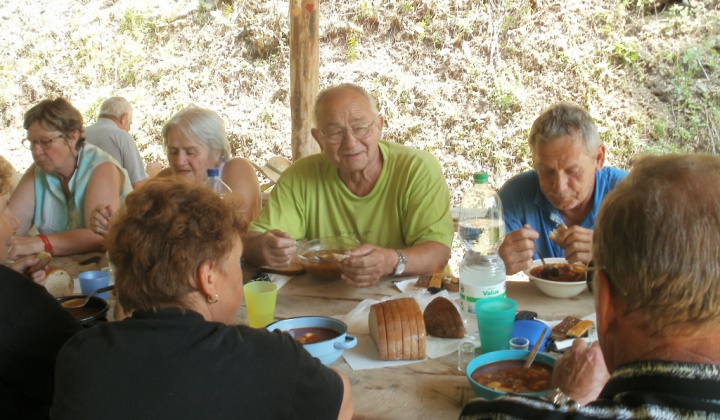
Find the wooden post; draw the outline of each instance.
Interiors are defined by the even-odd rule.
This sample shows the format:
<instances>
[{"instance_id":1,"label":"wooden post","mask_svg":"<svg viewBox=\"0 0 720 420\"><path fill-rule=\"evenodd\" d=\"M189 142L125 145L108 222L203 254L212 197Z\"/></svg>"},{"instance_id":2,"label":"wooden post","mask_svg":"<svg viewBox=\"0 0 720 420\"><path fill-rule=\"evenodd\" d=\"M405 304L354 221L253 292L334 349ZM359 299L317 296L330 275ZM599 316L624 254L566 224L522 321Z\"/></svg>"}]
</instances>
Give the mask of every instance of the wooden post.
<instances>
[{"instance_id":1,"label":"wooden post","mask_svg":"<svg viewBox=\"0 0 720 420\"><path fill-rule=\"evenodd\" d=\"M319 147L313 138L310 132L313 125L311 113L315 98L318 92L318 70L319 66L318 29L318 0L290 0L290 85L291 92L290 96L292 128L291 139L293 160L319 152Z\"/></svg>"}]
</instances>

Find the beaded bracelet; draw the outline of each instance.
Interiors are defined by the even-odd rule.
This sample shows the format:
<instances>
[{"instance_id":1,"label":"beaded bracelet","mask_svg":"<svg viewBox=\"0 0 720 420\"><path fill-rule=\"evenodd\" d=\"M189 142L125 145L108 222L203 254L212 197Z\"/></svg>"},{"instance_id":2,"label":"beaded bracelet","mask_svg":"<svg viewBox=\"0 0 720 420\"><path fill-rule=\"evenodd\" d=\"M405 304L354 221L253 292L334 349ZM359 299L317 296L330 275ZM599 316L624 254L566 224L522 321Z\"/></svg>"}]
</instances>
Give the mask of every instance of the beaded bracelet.
<instances>
[{"instance_id":1,"label":"beaded bracelet","mask_svg":"<svg viewBox=\"0 0 720 420\"><path fill-rule=\"evenodd\" d=\"M37 236L43 241L45 248L44 250L52 255L54 255L54 249L51 243L45 234L41 234Z\"/></svg>"}]
</instances>

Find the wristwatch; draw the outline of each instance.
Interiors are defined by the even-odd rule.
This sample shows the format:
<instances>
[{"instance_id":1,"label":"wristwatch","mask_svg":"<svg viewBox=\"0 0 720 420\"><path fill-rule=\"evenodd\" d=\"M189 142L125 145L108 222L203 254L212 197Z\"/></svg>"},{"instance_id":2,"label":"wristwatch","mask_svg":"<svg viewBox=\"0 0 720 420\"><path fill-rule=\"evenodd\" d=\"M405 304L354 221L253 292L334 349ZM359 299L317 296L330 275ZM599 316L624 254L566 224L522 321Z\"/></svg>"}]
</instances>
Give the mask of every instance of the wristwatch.
<instances>
[{"instance_id":1,"label":"wristwatch","mask_svg":"<svg viewBox=\"0 0 720 420\"><path fill-rule=\"evenodd\" d=\"M396 250L399 259L397 264L394 269L393 274L393 275L398 276L402 275L405 270L406 266L406 260L404 255L400 250Z\"/></svg>"},{"instance_id":2,"label":"wristwatch","mask_svg":"<svg viewBox=\"0 0 720 420\"><path fill-rule=\"evenodd\" d=\"M581 405L574 401L568 396L562 392L561 388L555 388L543 397L548 400L557 407L570 406L578 407Z\"/></svg>"}]
</instances>

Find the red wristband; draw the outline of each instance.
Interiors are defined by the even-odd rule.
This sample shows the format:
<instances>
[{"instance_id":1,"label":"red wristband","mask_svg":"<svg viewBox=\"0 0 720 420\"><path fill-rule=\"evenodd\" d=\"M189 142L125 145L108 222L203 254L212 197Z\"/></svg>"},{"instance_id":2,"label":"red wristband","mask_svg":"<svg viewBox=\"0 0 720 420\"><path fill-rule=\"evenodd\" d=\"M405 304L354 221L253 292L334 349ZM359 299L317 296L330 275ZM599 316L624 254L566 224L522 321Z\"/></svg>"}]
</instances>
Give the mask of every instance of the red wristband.
<instances>
[{"instance_id":1,"label":"red wristband","mask_svg":"<svg viewBox=\"0 0 720 420\"><path fill-rule=\"evenodd\" d=\"M41 234L37 236L43 241L45 248L44 250L52 255L54 255L54 249L51 243L45 234Z\"/></svg>"}]
</instances>

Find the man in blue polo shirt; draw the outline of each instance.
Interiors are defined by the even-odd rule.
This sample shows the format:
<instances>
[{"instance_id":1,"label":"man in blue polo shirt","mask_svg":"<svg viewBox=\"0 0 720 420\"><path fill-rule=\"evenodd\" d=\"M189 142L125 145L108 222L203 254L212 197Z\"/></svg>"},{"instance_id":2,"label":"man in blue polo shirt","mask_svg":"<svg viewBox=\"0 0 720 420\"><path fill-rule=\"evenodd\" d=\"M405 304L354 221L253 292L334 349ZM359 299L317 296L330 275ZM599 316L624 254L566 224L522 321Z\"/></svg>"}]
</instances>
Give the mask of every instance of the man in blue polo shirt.
<instances>
[{"instance_id":1,"label":"man in blue polo shirt","mask_svg":"<svg viewBox=\"0 0 720 420\"><path fill-rule=\"evenodd\" d=\"M601 143L597 128L590 115L579 106L562 102L554 105L542 113L533 123L529 136L529 144L535 169L518 175L507 181L499 191L502 202L507 234L498 252L505 263L507 275L514 274L531 266L532 260L538 258L534 249L535 243L544 257L563 257L572 262L588 263L592 257L592 241L594 224L602 199L627 175L626 171L604 166L605 160L605 146Z\"/></svg>"}]
</instances>

